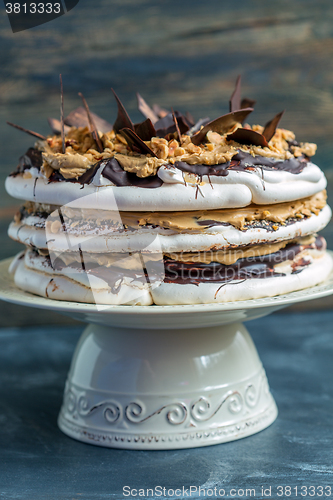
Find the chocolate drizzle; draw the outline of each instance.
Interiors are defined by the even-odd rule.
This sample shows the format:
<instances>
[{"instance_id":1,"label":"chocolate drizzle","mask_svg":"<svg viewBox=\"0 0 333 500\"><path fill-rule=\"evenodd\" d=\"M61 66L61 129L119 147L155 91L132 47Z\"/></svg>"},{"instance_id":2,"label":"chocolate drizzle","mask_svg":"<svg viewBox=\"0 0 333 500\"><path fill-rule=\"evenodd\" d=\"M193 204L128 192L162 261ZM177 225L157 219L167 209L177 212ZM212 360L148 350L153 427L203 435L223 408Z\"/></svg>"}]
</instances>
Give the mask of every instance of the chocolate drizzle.
<instances>
[{"instance_id":1,"label":"chocolate drizzle","mask_svg":"<svg viewBox=\"0 0 333 500\"><path fill-rule=\"evenodd\" d=\"M287 171L294 174L301 173L307 164L307 159L304 157L296 158L292 158L288 160L278 161L258 155L254 157L251 154L240 151L235 155L234 155L231 161L221 164L208 166L200 164L194 165L190 165L181 161L175 162L174 166L182 171L192 173L201 176L205 175L222 176L227 176L229 170L242 171L252 171L256 166L266 170Z\"/></svg>"},{"instance_id":2,"label":"chocolate drizzle","mask_svg":"<svg viewBox=\"0 0 333 500\"><path fill-rule=\"evenodd\" d=\"M176 161L174 165L175 167L184 172L192 173L201 176L205 175L226 176L229 174L227 168L231 162L229 162L222 164L209 166L200 164L201 165L191 165L181 161Z\"/></svg>"},{"instance_id":3,"label":"chocolate drizzle","mask_svg":"<svg viewBox=\"0 0 333 500\"><path fill-rule=\"evenodd\" d=\"M156 175L143 178L138 177L136 174L127 172L123 170L119 163L115 158L112 158L108 160L102 160L97 166L105 165L102 172L102 176L114 183L117 186L133 186L145 188L156 188L161 186L164 182Z\"/></svg>"},{"instance_id":4,"label":"chocolate drizzle","mask_svg":"<svg viewBox=\"0 0 333 500\"><path fill-rule=\"evenodd\" d=\"M284 276L284 273L279 273L274 270L275 265L285 261L293 261L298 254L305 249L316 249L321 250L324 246L324 241L322 237L317 237L316 241L312 244L306 245L291 243L284 248L277 251L271 254L255 257L243 258L238 260L234 264L226 265L215 262L209 264L197 263L185 263L166 258L165 263L166 276L163 282L182 284L198 284L204 282L215 282L226 283L235 280L240 280L271 277L278 276ZM305 266L309 264L306 260L302 262L293 264L293 272L299 272L299 266Z\"/></svg>"}]
</instances>

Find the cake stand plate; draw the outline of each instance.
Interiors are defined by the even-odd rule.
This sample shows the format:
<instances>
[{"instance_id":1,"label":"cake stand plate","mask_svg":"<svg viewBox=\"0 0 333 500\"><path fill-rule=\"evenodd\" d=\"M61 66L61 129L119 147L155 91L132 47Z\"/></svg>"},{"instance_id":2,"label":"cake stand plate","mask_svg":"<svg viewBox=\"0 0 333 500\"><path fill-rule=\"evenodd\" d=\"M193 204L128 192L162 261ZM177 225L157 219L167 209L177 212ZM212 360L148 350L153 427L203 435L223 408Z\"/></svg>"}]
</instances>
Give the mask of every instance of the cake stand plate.
<instances>
[{"instance_id":1,"label":"cake stand plate","mask_svg":"<svg viewBox=\"0 0 333 500\"><path fill-rule=\"evenodd\" d=\"M265 372L250 336L242 322L261 317L294 303L326 296L333 293L333 272L323 284L300 291L274 297L229 303L169 306L98 306L91 304L57 301L32 295L17 288L8 272L11 258L0 262L0 299L17 304L56 311L88 323L76 348L66 384L63 403L58 420L59 427L65 434L84 442L114 448L159 450L197 447L221 443L242 438L263 430L276 419L277 409L269 388Z\"/></svg>"}]
</instances>

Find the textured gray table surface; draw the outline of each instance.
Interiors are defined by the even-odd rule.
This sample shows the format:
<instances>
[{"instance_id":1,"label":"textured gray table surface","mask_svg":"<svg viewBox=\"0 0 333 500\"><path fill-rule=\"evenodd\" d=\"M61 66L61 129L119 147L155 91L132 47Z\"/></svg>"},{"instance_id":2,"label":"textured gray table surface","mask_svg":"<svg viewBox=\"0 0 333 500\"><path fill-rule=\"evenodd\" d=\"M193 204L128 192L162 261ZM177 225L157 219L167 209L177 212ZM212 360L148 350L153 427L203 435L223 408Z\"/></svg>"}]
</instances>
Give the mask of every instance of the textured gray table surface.
<instances>
[{"instance_id":1,"label":"textured gray table surface","mask_svg":"<svg viewBox=\"0 0 333 500\"><path fill-rule=\"evenodd\" d=\"M319 486L333 486L333 390L332 379L333 341L333 311L275 315L247 323L267 372L271 388L279 408L279 417L273 425L261 433L239 441L200 449L156 452L143 452L106 449L80 443L65 436L57 428L56 419L62 399L62 393L71 357L82 328L57 326L2 329L0 335L0 499L54 500L130 498L123 495L123 486L145 491L160 486L169 489L186 488L179 498L189 496L189 486L207 489L223 488L229 496L232 488L245 490L234 498L263 498L262 489L271 487L271 498L296 498L296 485L298 489L297 498L311 498L301 495L301 487L306 485L313 498L321 496ZM289 486L293 488L291 496L278 496L278 486ZM255 489L255 495L246 495L246 489ZM322 497L327 498L328 489L324 489ZM193 493L191 498L198 498L198 494ZM309 490L312 485L317 490Z\"/></svg>"}]
</instances>

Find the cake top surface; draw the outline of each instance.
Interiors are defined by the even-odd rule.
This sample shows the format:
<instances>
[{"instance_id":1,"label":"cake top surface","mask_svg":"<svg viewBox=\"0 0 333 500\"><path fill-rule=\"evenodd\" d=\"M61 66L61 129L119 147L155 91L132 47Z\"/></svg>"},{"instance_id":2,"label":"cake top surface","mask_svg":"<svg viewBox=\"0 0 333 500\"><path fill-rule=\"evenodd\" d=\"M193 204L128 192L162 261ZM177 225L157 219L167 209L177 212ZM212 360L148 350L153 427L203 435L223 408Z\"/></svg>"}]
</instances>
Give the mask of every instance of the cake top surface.
<instances>
[{"instance_id":1,"label":"cake top surface","mask_svg":"<svg viewBox=\"0 0 333 500\"><path fill-rule=\"evenodd\" d=\"M322 171L309 160L316 152L316 144L297 142L293 132L279 127L282 111L264 125L249 125L247 121L256 102L247 98L241 99L241 82L239 76L229 104L230 112L213 120L202 119L195 123L191 115L163 109L156 105L151 106L138 94L138 106L145 119L134 125L121 101L113 90L118 109L117 117L113 125L91 112L82 94L83 106L74 110L65 118L62 112L60 120L48 119L53 133L46 137L16 126L36 137L38 142L21 157L17 170L12 175L12 182L7 182L7 188L13 196L35 199L26 191L23 195L17 181L16 188L8 187L18 177L38 179L44 190L53 183L62 186L71 183L72 196L56 196L59 203L65 200L72 201L83 186L88 189L86 194L104 187L125 188L158 188L159 195L143 194L146 189L140 189L139 202L137 192L132 199L133 189L123 190L120 196L121 209L130 210L175 210L221 208L244 206L250 203L276 203L308 196L325 188ZM235 184L251 191L250 199L240 188L239 196L234 196ZM284 185L293 180L293 192L283 197ZM280 183L280 190L269 186ZM211 194L216 184L218 193ZM210 196L207 190L208 183L211 191Z\"/></svg>"}]
</instances>

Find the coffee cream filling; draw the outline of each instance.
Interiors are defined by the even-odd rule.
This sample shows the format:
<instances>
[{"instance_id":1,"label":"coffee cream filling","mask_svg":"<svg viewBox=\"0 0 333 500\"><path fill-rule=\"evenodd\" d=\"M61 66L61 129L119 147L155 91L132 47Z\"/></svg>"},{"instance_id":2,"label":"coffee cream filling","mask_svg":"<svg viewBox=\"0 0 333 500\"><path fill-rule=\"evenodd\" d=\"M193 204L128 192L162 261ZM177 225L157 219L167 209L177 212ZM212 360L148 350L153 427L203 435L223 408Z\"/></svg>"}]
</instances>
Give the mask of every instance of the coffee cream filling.
<instances>
[{"instance_id":1,"label":"coffee cream filling","mask_svg":"<svg viewBox=\"0 0 333 500\"><path fill-rule=\"evenodd\" d=\"M316 239L315 234L303 237L269 244L249 245L229 250L210 251L200 252L186 252L164 253L163 256L178 262L211 264L209 263L214 262L226 265L231 265L235 263L240 259L268 255L286 247L289 244L297 244L303 246L311 245ZM65 266L70 266L75 263L81 265L82 261L87 265L92 263L107 268L115 267L130 270L142 270L144 264L151 262L159 262L162 258L161 254L146 253L142 252L142 256L138 253L114 253L102 254L86 252L59 252L59 255L56 251L51 254L51 260L55 263L58 256ZM40 256L49 256L48 250L39 250Z\"/></svg>"},{"instance_id":2,"label":"coffee cream filling","mask_svg":"<svg viewBox=\"0 0 333 500\"><path fill-rule=\"evenodd\" d=\"M179 232L197 231L203 231L212 225L212 222L231 225L241 230L246 229L246 225L254 221L273 221L272 230L278 229L279 224L284 225L289 218L301 219L317 214L325 207L327 195L325 189L315 195L295 201L263 206L252 204L244 208L177 212L124 212L87 209L77 209L66 206L60 207L64 224L59 224L59 213L55 206L28 202L24 207L26 214L31 216L41 213L51 213L45 224L51 232L55 234L63 230L65 224L66 231L70 232L80 225L89 223L93 227L108 224L121 230L129 228L136 229L146 226L154 226ZM18 212L14 222L20 222L22 216Z\"/></svg>"}]
</instances>

